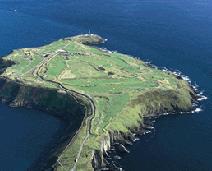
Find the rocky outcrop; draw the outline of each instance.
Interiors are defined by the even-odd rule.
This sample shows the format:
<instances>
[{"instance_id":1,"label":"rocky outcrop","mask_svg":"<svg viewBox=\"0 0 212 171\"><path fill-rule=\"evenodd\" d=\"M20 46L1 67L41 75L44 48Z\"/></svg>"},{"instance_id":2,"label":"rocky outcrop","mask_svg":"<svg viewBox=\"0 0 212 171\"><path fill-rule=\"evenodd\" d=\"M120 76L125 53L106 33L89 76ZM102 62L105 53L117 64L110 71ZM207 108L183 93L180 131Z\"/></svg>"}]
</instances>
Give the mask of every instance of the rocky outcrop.
<instances>
[{"instance_id":1,"label":"rocky outcrop","mask_svg":"<svg viewBox=\"0 0 212 171\"><path fill-rule=\"evenodd\" d=\"M154 130L154 120L160 116L170 114L175 114L179 112L187 112L193 110L192 104L196 102L198 98L194 89L190 86L188 86L187 89L183 89L178 91L170 90L159 91L157 90L145 93L141 95L137 98L132 101L132 105L142 104L146 105L145 108L145 112L141 110L143 120L138 127L129 128L127 132L110 131L107 136L104 136L101 143L101 149L94 152L93 163L94 170L108 169L111 170L120 170L119 166L118 166L113 162L107 160L108 158L111 159L110 152L114 150L120 154L129 153L127 146L132 145L135 140L137 139L136 136L141 136L149 133Z\"/></svg>"},{"instance_id":2,"label":"rocky outcrop","mask_svg":"<svg viewBox=\"0 0 212 171\"><path fill-rule=\"evenodd\" d=\"M87 45L97 45L102 43L106 43L104 42L107 41L100 36L96 34L81 34L83 35L79 35L69 38L64 38L67 40L72 40L77 42L80 43Z\"/></svg>"},{"instance_id":3,"label":"rocky outcrop","mask_svg":"<svg viewBox=\"0 0 212 171\"><path fill-rule=\"evenodd\" d=\"M8 60L6 60L0 57L0 74L4 72L6 68L12 66L14 64L16 64L12 61Z\"/></svg>"}]
</instances>

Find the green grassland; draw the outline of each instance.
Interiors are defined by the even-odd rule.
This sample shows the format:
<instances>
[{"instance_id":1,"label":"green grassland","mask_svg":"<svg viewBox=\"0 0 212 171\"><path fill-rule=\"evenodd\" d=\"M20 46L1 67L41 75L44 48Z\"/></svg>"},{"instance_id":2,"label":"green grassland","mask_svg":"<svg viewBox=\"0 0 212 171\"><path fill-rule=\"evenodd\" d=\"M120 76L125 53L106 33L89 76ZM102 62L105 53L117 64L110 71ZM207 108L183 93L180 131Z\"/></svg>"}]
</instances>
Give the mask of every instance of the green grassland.
<instances>
[{"instance_id":1,"label":"green grassland","mask_svg":"<svg viewBox=\"0 0 212 171\"><path fill-rule=\"evenodd\" d=\"M29 85L35 85L45 87L58 88L55 84L44 80L52 80L61 84L67 89L76 91L83 94L88 94L94 101L96 108L91 124L90 133L89 137L85 139L87 129L87 125L83 124L76 136L60 156L59 155L57 170L69 170L75 166L79 170L92 170L91 162L93 155L93 150L99 150L104 136L108 136L109 132L117 131L122 132L128 132L131 128L135 128L142 124L144 116L164 109L164 112L171 110L174 106L184 110L191 106L190 89L187 82L176 78L171 72L164 72L156 68L149 67L142 61L127 55L116 52L110 52L91 46L84 44L80 41L69 39L62 39L47 45L37 48L32 48L16 50L3 59L14 61L16 64L6 69L2 76L12 79L19 80ZM79 152L79 147L84 142L80 156L76 163L75 159ZM39 77L32 73L35 72L39 73Z\"/></svg>"}]
</instances>

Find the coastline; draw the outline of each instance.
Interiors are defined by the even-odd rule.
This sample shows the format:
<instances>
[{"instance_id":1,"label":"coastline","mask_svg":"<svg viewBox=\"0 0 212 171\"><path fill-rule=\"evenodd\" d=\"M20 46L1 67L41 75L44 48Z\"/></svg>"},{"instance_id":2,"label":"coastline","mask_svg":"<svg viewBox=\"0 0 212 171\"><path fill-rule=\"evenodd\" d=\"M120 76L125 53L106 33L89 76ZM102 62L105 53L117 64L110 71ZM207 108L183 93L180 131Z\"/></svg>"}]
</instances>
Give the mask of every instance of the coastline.
<instances>
[{"instance_id":1,"label":"coastline","mask_svg":"<svg viewBox=\"0 0 212 171\"><path fill-rule=\"evenodd\" d=\"M159 117L162 116L169 115L177 113L177 111L173 111L172 113L154 113L153 115L145 117L146 121L147 122L141 123L140 127L135 128L131 128L129 129L129 133L113 132L109 133L110 138L110 143L109 147L110 148L106 147L108 149L103 149L103 151L95 151L93 161L93 165L94 169L107 169L104 167L108 167L111 169L116 169L119 167L114 165L112 165L107 161L108 153L111 149L111 147L117 146L115 150L120 151L126 153L128 153L126 146L130 144L131 146L135 140L136 142L136 137L139 136L146 135L144 134L149 134L153 128L153 122L151 122L152 118L154 120ZM57 141L50 150L46 150L48 151L42 153L41 156L30 169L31 170L37 170L37 169L41 170L52 169L56 169L59 164L58 159L65 148L67 148L74 140L81 128L85 123L85 121L87 117L86 110L83 111L84 115L81 126L80 127L76 132L70 132L69 129L72 129L72 125L66 123L67 127L65 129L66 131L60 134L60 141ZM59 114L52 111L50 113L49 110L45 108L37 108L32 106L34 105L30 104L18 104L10 103L11 101L7 99L1 99L1 100L9 105L13 107L21 107L32 108L36 110L39 110L44 111L51 115L55 116L60 119L64 120L64 119L57 115ZM193 103L196 103L201 97L200 95L194 99ZM197 95L198 93L194 88L190 85L193 90ZM193 110L194 108L192 110L192 108L187 111L184 112L189 112ZM80 103L76 103L77 106ZM10 79L9 82L11 81ZM48 156L50 157L45 157Z\"/></svg>"},{"instance_id":2,"label":"coastline","mask_svg":"<svg viewBox=\"0 0 212 171\"><path fill-rule=\"evenodd\" d=\"M201 112L202 110L199 105L201 101L207 100L207 96L205 96L203 92L198 89L199 87L197 84L193 85L189 77L184 75L179 71L171 71L166 68L162 69L165 72L169 72L176 76L178 79L182 79L186 81L188 81L190 89L191 89L194 93L192 97L192 106L189 110L185 111L182 111L177 109L171 112L167 113L168 112L162 113L154 113L150 116L148 116L144 118L144 122L140 125L140 127L135 128L131 128L129 134L122 134L118 136L119 138L114 140L111 138L112 139L110 148L106 151L105 151L103 155L103 159L104 163L100 168L104 170L123 170L122 166L119 163L120 160L122 160L122 155L130 155L130 151L128 150L128 146L129 147L133 148L134 143L137 141L142 141L141 138L145 136L151 135L155 130L154 124L155 124L160 117L165 117L173 115L179 115L177 116L188 114L193 114ZM149 63L147 63L149 66L154 68L157 67ZM113 137L113 135L110 136ZM98 152L97 155L99 155ZM98 167L97 170L99 169Z\"/></svg>"},{"instance_id":3,"label":"coastline","mask_svg":"<svg viewBox=\"0 0 212 171\"><path fill-rule=\"evenodd\" d=\"M38 64L32 72L33 76L42 83L49 83L37 86L33 86L25 82L18 79L12 80L3 76L0 82L0 96L3 101L8 103L14 107L28 107L45 111L69 122L73 120L79 119L77 109L75 108L80 108L83 115L79 129L73 134L68 131L72 127L71 123L60 140L50 152L46 152L45 156L38 161L39 164L35 163L32 168L32 170L44 170L48 169L59 170L63 170L63 161L61 159L66 152L73 146L80 136L82 139L74 160L72 163L70 170L76 170L79 159L84 146L88 140L90 136L96 136L91 130L93 118L94 119L97 106L96 102L89 93L68 89L58 81L53 80L46 78L41 74L46 66L58 53L65 53L64 50L57 50L57 52L47 56L40 64ZM183 77L172 72L168 71L166 74L177 81L177 89L156 89L145 91L141 94L139 94L131 101L130 108L135 108L135 105L139 105L142 104L145 110L139 114L140 119L135 126L127 127L126 131L109 129L108 131L104 131L104 134L98 137L99 143L98 148L92 149L92 153L87 159L93 170L97 170L102 168L109 167L105 158L108 152L115 144L120 151L127 152L125 145L130 144L136 139L135 135L140 133L140 135L149 133L153 129L152 124L148 119L177 112L189 112L194 108L193 104L197 102L198 98L196 90L191 85L188 80L184 80ZM144 64L144 67L155 68L154 66L148 64ZM95 70L100 71L105 68L99 66L99 68L94 67ZM114 52L106 51L105 57ZM131 64L133 59L127 58ZM52 105L51 101L52 97L55 101ZM67 39L64 41L72 41L72 39ZM84 131L84 136L79 134ZM121 58L121 61L128 63ZM159 80L159 84L164 83ZM149 100L154 103L149 104ZM69 43L64 46L67 47ZM81 55L83 53L76 53ZM86 44L88 41L86 38ZM138 78L142 80L144 78ZM71 163L67 163L68 166Z\"/></svg>"},{"instance_id":4,"label":"coastline","mask_svg":"<svg viewBox=\"0 0 212 171\"><path fill-rule=\"evenodd\" d=\"M57 159L58 157L66 147L67 145L71 143L71 141L76 135L80 128L73 132L73 126L78 123L83 124L86 117L86 111L83 106L83 109L81 104L76 102L76 106L79 106L79 110L78 114L80 113L82 114L82 118L77 121L74 124L72 123L73 113L67 113L62 110L65 110L61 108L60 111L56 111L50 108L46 107L41 107L34 103L33 100L34 97L31 95L28 99L22 98L24 99L17 99L18 95L18 93L22 93L24 92L19 92L15 95L14 93L12 97L5 97L1 96L0 98L1 102L11 107L23 107L42 111L57 118L62 120L66 126L65 127L65 128L58 133L60 134L55 136L59 137L59 139L55 139L54 143L49 145L51 146L50 147L44 151L38 159L29 169L32 170L45 170L50 168L57 163ZM4 86L4 90L7 87L11 88L11 84L16 84L12 86L21 89L21 87L28 87L25 89L29 89L25 93L37 92L38 91L39 92L36 87L31 87L27 85L20 84L19 82L14 82L13 80L9 80L4 78L0 78L0 89L1 93ZM57 92L57 89L54 89L44 88L43 91L52 93L51 91ZM62 96L65 94L61 94ZM86 103L83 104L86 105Z\"/></svg>"}]
</instances>

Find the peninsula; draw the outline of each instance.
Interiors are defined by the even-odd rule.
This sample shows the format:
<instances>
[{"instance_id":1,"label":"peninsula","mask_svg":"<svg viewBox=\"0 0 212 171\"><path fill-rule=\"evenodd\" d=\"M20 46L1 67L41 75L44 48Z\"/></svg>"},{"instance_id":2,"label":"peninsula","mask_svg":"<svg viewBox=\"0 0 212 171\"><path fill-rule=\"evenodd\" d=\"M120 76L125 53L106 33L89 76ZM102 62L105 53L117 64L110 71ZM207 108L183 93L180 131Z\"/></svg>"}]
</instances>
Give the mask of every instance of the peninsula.
<instances>
[{"instance_id":1,"label":"peninsula","mask_svg":"<svg viewBox=\"0 0 212 171\"><path fill-rule=\"evenodd\" d=\"M38 48L27 48L15 50L7 56L2 58L0 62L0 98L3 102L16 107L28 107L46 111L62 119L67 122L67 127L72 126L74 122L78 121L81 125L74 134L69 133L68 127L59 141L35 166L41 170L51 169L62 171L85 171L96 170L107 167L107 162L104 156L110 148L113 143L120 142L119 150L126 150L124 146L135 139L135 134L139 132L143 133L152 128L144 122L146 118L156 117L167 113L184 112L192 109L192 102L196 99L196 95L188 82L168 71L163 71L129 55L113 52L93 46L100 43L104 43L104 39L97 35L89 34L85 34L59 40Z\"/></svg>"}]
</instances>

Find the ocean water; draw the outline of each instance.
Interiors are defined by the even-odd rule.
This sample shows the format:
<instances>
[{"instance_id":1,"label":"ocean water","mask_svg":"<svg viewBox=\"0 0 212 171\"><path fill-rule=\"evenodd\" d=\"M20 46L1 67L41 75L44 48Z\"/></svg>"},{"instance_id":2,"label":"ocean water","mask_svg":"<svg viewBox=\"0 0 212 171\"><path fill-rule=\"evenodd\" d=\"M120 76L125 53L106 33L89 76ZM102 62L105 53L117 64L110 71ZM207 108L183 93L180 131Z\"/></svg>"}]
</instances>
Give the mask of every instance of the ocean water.
<instances>
[{"instance_id":1,"label":"ocean water","mask_svg":"<svg viewBox=\"0 0 212 171\"><path fill-rule=\"evenodd\" d=\"M0 171L14 171L19 170L21 171L26 170L32 165L35 160L37 160L43 151L48 149L48 144L54 142L54 136L56 136L63 127L63 125L61 121L46 114L41 112L19 108L18 109L14 108L10 108L4 105L0 105L0 133L1 137L0 144Z\"/></svg>"},{"instance_id":2,"label":"ocean water","mask_svg":"<svg viewBox=\"0 0 212 171\"><path fill-rule=\"evenodd\" d=\"M9 53L13 49L24 47L34 47L42 45L57 39L77 34L90 32L99 34L109 40L104 46L111 50L117 50L117 51L139 57L145 61L149 61L160 67L166 67L172 70L179 70L190 77L194 85L198 84L209 100L199 103L203 111L199 113L164 117L158 119L155 125L155 132L147 137L143 137L130 148L131 153L128 155L124 155L120 163L125 170L134 171L140 171L141 169L145 171L167 171L171 170L182 171L208 171L212 170L212 71L212 1L208 0L115 0L47 0L43 1L39 0L0 0L0 55L3 56ZM29 162L19 157L19 161L15 160L13 156L8 159L4 156L10 155L12 151L16 151L15 146L19 146L23 142L18 141L13 148L10 148L10 144L0 141L0 147L9 151L1 150L0 164L3 165L17 166L18 170L24 170L26 165L30 165L30 161L35 160L35 154L39 153L40 148L35 145L26 136L23 141L28 143L22 150L26 152L31 144L34 148L32 150L33 156L28 156ZM6 110L10 118L4 121L0 120L0 125L15 122L15 118L10 116L19 114L27 116L28 110L9 109L4 106L0 106L0 116ZM58 121L51 121L45 116L45 120L52 126L45 128L54 134L56 129L60 127ZM1 129L1 138L7 140L7 134L16 135L20 133L20 129L14 129L11 133L4 128ZM33 119L35 114L30 114L31 120L20 120L25 124L29 122L35 123L42 121ZM47 137L44 144L48 143ZM35 130L39 132L39 127ZM32 130L31 135L35 134Z\"/></svg>"}]
</instances>

